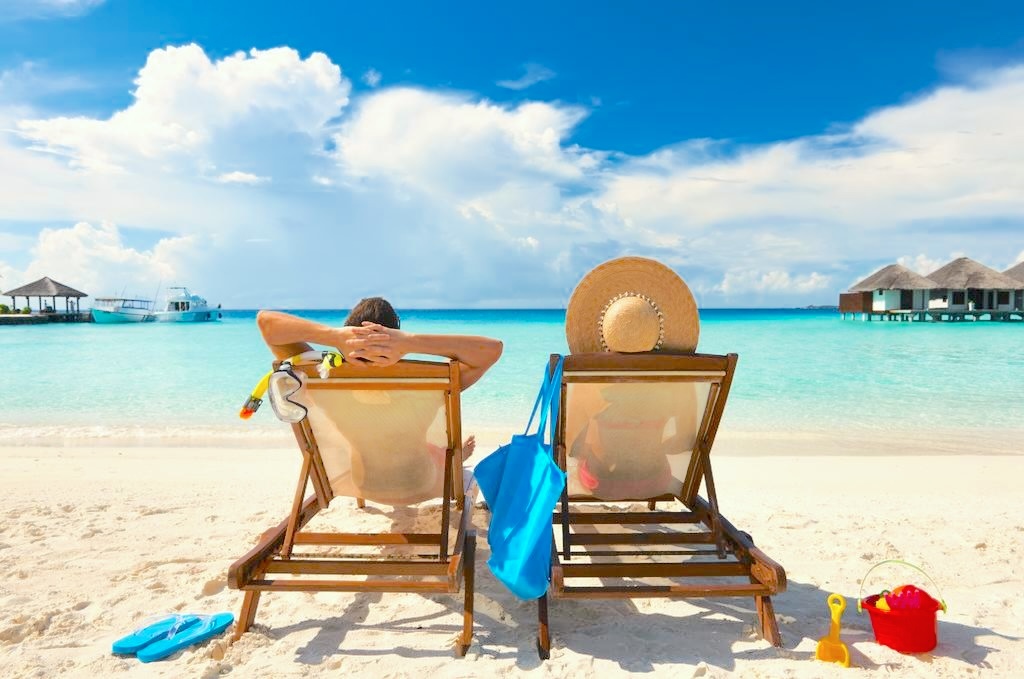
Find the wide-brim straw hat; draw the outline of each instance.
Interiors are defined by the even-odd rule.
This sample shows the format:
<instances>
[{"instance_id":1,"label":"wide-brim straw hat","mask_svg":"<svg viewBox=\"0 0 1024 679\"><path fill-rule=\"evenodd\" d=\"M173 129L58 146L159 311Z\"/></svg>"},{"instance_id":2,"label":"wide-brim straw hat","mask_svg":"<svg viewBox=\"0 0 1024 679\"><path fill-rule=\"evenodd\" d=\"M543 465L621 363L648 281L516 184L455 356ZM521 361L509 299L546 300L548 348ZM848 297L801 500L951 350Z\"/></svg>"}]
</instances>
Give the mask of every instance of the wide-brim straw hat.
<instances>
[{"instance_id":1,"label":"wide-brim straw hat","mask_svg":"<svg viewBox=\"0 0 1024 679\"><path fill-rule=\"evenodd\" d=\"M622 257L601 264L584 276L570 297L566 314L566 336L571 353L608 352L634 353L656 351L670 353L695 352L699 337L699 316L696 303L686 283L672 269L657 261L641 257Z\"/></svg>"}]
</instances>

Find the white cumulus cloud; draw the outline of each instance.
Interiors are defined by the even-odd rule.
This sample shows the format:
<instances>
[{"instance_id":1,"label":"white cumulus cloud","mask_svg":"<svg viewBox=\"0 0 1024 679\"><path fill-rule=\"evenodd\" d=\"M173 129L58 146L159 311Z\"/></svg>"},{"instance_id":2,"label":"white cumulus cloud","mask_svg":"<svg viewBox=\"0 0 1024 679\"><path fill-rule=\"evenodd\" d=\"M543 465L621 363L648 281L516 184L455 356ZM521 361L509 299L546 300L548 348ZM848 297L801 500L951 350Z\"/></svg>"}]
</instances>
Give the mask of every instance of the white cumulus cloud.
<instances>
[{"instance_id":1,"label":"white cumulus cloud","mask_svg":"<svg viewBox=\"0 0 1024 679\"><path fill-rule=\"evenodd\" d=\"M150 249L141 251L126 245L118 228L114 224L104 223L97 225L82 222L66 228L43 228L30 248L33 260L23 271L10 267L4 272L5 287L13 287L47 276L88 293L92 296L117 295L127 287L128 294L152 293L160 281L169 282L189 272L190 262L202 257L200 253L193 257L194 239L189 237L173 237L161 239ZM5 283L9 278L11 285Z\"/></svg>"},{"instance_id":2,"label":"white cumulus cloud","mask_svg":"<svg viewBox=\"0 0 1024 679\"><path fill-rule=\"evenodd\" d=\"M132 104L105 120L82 117L62 117L20 121L18 131L38 149L68 157L73 165L91 170L122 171L166 167L201 173L212 166L229 165L234 158L260 159L265 166L273 165L273 158L261 159L260 148L282 153L304 137L306 154L318 148L326 123L339 114L348 101L351 84L325 55L316 52L304 59L290 47L241 52L214 62L195 44L152 51L136 80Z\"/></svg>"},{"instance_id":3,"label":"white cumulus cloud","mask_svg":"<svg viewBox=\"0 0 1024 679\"><path fill-rule=\"evenodd\" d=\"M510 107L455 94L442 94L414 88L392 88L364 97L336 137L338 158L346 172L353 177L378 179L460 199L485 194L517 181L545 180L558 182L581 179L587 169L594 166L595 155L564 144L572 130L586 115L580 108L535 102Z\"/></svg>"}]
</instances>

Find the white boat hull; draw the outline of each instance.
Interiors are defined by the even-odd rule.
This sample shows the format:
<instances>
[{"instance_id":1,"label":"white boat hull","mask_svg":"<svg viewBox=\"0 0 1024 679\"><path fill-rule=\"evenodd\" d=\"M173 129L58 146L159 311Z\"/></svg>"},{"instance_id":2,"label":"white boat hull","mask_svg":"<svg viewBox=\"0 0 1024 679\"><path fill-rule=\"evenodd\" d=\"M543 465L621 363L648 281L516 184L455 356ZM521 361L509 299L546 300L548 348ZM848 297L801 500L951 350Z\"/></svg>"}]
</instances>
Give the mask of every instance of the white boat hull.
<instances>
[{"instance_id":1,"label":"white boat hull","mask_svg":"<svg viewBox=\"0 0 1024 679\"><path fill-rule=\"evenodd\" d=\"M93 308L91 311L94 323L107 324L132 323L149 322L155 320L152 312L142 309L124 309L116 311L97 309Z\"/></svg>"},{"instance_id":2,"label":"white boat hull","mask_svg":"<svg viewBox=\"0 0 1024 679\"><path fill-rule=\"evenodd\" d=\"M219 310L213 309L203 309L205 310L187 311L172 311L154 312L157 322L208 322L220 320L221 314Z\"/></svg>"}]
</instances>

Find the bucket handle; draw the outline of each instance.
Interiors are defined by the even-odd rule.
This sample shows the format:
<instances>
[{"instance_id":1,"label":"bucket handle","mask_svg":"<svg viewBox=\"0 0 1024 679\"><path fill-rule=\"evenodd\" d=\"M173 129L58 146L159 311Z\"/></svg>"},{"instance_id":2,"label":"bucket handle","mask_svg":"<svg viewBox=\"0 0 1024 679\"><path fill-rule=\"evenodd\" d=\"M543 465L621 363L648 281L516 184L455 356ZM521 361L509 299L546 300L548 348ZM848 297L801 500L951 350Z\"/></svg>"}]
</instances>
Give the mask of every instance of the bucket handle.
<instances>
[{"instance_id":1,"label":"bucket handle","mask_svg":"<svg viewBox=\"0 0 1024 679\"><path fill-rule=\"evenodd\" d=\"M947 605L938 586L929 574L919 567L915 565L905 561L897 559L889 559L877 563L872 566L863 577L858 594L857 605L858 613L862 612L862 597L864 586L871 572L879 566L887 564L900 564L911 568L923 574L932 585L940 596L939 602L943 612L947 612Z\"/></svg>"}]
</instances>

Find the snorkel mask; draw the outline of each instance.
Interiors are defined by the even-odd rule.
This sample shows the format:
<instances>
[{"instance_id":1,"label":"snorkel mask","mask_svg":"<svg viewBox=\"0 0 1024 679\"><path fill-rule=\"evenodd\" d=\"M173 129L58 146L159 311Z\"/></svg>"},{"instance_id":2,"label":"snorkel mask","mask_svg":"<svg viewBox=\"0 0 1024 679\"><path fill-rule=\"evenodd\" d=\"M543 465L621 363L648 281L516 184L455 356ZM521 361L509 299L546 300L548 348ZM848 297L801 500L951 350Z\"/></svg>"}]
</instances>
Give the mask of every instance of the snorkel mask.
<instances>
[{"instance_id":1,"label":"snorkel mask","mask_svg":"<svg viewBox=\"0 0 1024 679\"><path fill-rule=\"evenodd\" d=\"M268 393L270 404L277 418L284 422L293 424L302 421L308 413L307 407L291 399L303 386L305 377L304 373L295 373L290 362L286 361L281 363L277 370L271 373L268 384Z\"/></svg>"},{"instance_id":2,"label":"snorkel mask","mask_svg":"<svg viewBox=\"0 0 1024 679\"><path fill-rule=\"evenodd\" d=\"M281 362L277 368L263 376L247 399L239 413L240 419L250 419L262 404L264 396L268 394L272 408L279 420L293 424L303 420L307 413L306 407L291 398L303 387L305 374L293 371L293 365L319 363L317 369L321 379L326 379L331 369L340 366L345 361L340 353L327 351L309 351L289 358Z\"/></svg>"}]
</instances>

